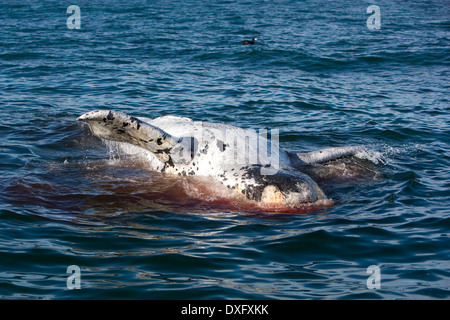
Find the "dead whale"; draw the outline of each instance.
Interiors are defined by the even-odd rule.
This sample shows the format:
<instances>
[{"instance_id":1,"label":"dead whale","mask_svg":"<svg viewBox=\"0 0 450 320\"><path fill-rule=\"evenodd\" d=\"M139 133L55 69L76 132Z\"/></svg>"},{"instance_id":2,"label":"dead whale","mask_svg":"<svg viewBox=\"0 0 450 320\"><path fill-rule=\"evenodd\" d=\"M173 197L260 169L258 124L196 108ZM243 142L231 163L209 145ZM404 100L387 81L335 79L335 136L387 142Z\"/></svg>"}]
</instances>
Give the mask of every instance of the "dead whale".
<instances>
[{"instance_id":1,"label":"dead whale","mask_svg":"<svg viewBox=\"0 0 450 320\"><path fill-rule=\"evenodd\" d=\"M153 119L131 116L119 111L97 110L82 114L77 120L88 124L90 129L95 136L107 141L115 141L123 152L143 157L151 170L174 176L206 177L244 196L249 200L265 204L278 204L289 207L294 207L314 203L327 203L327 196L313 179L301 169L308 166L354 155L362 149L361 147L344 147L330 148L307 153L294 153L285 151L279 147L277 131L272 132L269 139L267 130L244 129L225 124L196 121L184 117L166 116Z\"/></svg>"}]
</instances>

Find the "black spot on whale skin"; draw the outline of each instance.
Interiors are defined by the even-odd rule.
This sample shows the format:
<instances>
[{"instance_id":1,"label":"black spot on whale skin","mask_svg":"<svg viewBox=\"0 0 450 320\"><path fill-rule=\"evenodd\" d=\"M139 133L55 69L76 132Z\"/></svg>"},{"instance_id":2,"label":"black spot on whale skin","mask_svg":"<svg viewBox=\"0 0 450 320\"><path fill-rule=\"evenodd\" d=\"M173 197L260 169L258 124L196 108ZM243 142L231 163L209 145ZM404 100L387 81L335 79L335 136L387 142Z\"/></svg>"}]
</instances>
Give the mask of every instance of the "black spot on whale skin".
<instances>
[{"instance_id":1,"label":"black spot on whale skin","mask_svg":"<svg viewBox=\"0 0 450 320\"><path fill-rule=\"evenodd\" d=\"M171 148L167 148L163 149L160 149L156 151L155 150L155 154L163 154L161 153L169 154L171 150Z\"/></svg>"},{"instance_id":2,"label":"black spot on whale skin","mask_svg":"<svg viewBox=\"0 0 450 320\"><path fill-rule=\"evenodd\" d=\"M205 146L200 152L206 155L208 150L209 146L207 143ZM200 154L197 154L197 156L200 156Z\"/></svg>"},{"instance_id":3,"label":"black spot on whale skin","mask_svg":"<svg viewBox=\"0 0 450 320\"><path fill-rule=\"evenodd\" d=\"M174 167L174 163L170 155L169 154L169 159L165 162L163 168L162 167L161 172L165 172L166 168L169 167Z\"/></svg>"},{"instance_id":4,"label":"black spot on whale skin","mask_svg":"<svg viewBox=\"0 0 450 320\"><path fill-rule=\"evenodd\" d=\"M140 122L141 122L140 120L134 117L130 117L130 122L132 123L136 122L137 124L136 130L139 130L141 126Z\"/></svg>"},{"instance_id":5,"label":"black spot on whale skin","mask_svg":"<svg viewBox=\"0 0 450 320\"><path fill-rule=\"evenodd\" d=\"M243 191L244 195L245 193L246 198L250 200L261 201L263 191L265 186L264 185L262 186L248 185Z\"/></svg>"},{"instance_id":6,"label":"black spot on whale skin","mask_svg":"<svg viewBox=\"0 0 450 320\"><path fill-rule=\"evenodd\" d=\"M115 117L114 117L112 112L110 111L107 116L106 118L109 120L111 120L111 121L115 119Z\"/></svg>"},{"instance_id":7,"label":"black spot on whale skin","mask_svg":"<svg viewBox=\"0 0 450 320\"><path fill-rule=\"evenodd\" d=\"M217 140L217 147L220 149L218 150L222 152L226 150L226 146L228 146L221 140Z\"/></svg>"}]
</instances>

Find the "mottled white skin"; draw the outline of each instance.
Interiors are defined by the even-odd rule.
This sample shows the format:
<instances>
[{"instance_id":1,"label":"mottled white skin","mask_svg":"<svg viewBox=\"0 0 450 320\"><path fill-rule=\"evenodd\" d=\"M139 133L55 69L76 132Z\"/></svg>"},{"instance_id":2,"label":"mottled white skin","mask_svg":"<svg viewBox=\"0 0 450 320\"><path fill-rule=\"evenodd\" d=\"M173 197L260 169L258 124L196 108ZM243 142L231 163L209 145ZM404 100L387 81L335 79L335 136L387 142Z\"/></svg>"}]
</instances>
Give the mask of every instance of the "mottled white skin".
<instances>
[{"instance_id":1,"label":"mottled white skin","mask_svg":"<svg viewBox=\"0 0 450 320\"><path fill-rule=\"evenodd\" d=\"M360 149L352 147L332 148L305 154L297 154L289 153L279 148L275 141L269 141L252 130L216 123L198 122L184 117L168 116L153 119L132 117L121 112L102 110L88 112L77 119L87 123L94 135L106 140L119 142L117 145L123 152L144 158L150 170L181 176L195 176L210 177L227 187L245 195L248 199L266 203L282 204L288 206L297 206L307 203L312 203L326 199L325 194L311 178L300 171L302 166L332 160L340 157L352 155ZM261 149L265 143L269 150Z\"/></svg>"}]
</instances>

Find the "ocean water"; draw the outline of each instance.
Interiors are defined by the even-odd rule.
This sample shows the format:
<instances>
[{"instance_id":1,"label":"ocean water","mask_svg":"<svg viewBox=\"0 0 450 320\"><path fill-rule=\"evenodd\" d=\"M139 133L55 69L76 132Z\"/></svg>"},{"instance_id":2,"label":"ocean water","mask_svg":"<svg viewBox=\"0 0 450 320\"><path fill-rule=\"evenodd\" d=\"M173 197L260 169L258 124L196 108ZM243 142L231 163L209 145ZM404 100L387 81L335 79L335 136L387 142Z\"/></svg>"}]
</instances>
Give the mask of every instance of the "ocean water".
<instances>
[{"instance_id":1,"label":"ocean water","mask_svg":"<svg viewBox=\"0 0 450 320\"><path fill-rule=\"evenodd\" d=\"M248 1L47 1L15 0L2 3L0 26L0 299L450 299L450 192L450 101L450 7L446 1L296 1L292 0ZM95 109L109 109L152 118L165 115L180 115L199 121L219 122L247 128L279 129L281 146L288 151L306 152L328 147L364 145L371 151L362 161L378 172L370 178L336 181L325 189L336 205L309 213L287 214L248 211L227 205L226 199L196 197L185 188L185 180L174 181L144 169L142 165L113 151L76 120L79 115ZM380 29L369 29L367 8L374 3L380 8ZM77 25L67 8L74 3L80 10L79 29L70 27ZM80 289L69 290L69 285L78 273ZM254 45L242 46L240 41L258 37ZM71 265L79 266L79 273L66 272Z\"/></svg>"}]
</instances>

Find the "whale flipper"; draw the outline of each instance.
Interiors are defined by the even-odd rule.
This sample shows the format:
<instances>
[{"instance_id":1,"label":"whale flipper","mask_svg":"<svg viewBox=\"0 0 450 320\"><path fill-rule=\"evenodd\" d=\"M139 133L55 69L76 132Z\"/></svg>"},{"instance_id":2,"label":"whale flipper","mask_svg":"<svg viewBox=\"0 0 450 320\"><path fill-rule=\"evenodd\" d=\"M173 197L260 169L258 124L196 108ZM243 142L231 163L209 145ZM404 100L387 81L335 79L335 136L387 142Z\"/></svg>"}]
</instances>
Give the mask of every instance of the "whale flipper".
<instances>
[{"instance_id":1,"label":"whale flipper","mask_svg":"<svg viewBox=\"0 0 450 320\"><path fill-rule=\"evenodd\" d=\"M94 135L100 138L120 142L124 142L139 146L149 151L153 154L161 161L167 165L173 166L173 162L171 156L171 152L182 139L174 137L157 127L151 125L135 117L133 117L121 112L104 110L99 110L86 113L77 118L78 121L86 122L89 126Z\"/></svg>"},{"instance_id":2,"label":"whale flipper","mask_svg":"<svg viewBox=\"0 0 450 320\"><path fill-rule=\"evenodd\" d=\"M323 149L322 150L305 153L290 153L290 157L294 164L298 166L316 164L334 160L340 158L352 156L363 149L362 147L358 146L352 146L348 147L338 147Z\"/></svg>"}]
</instances>

